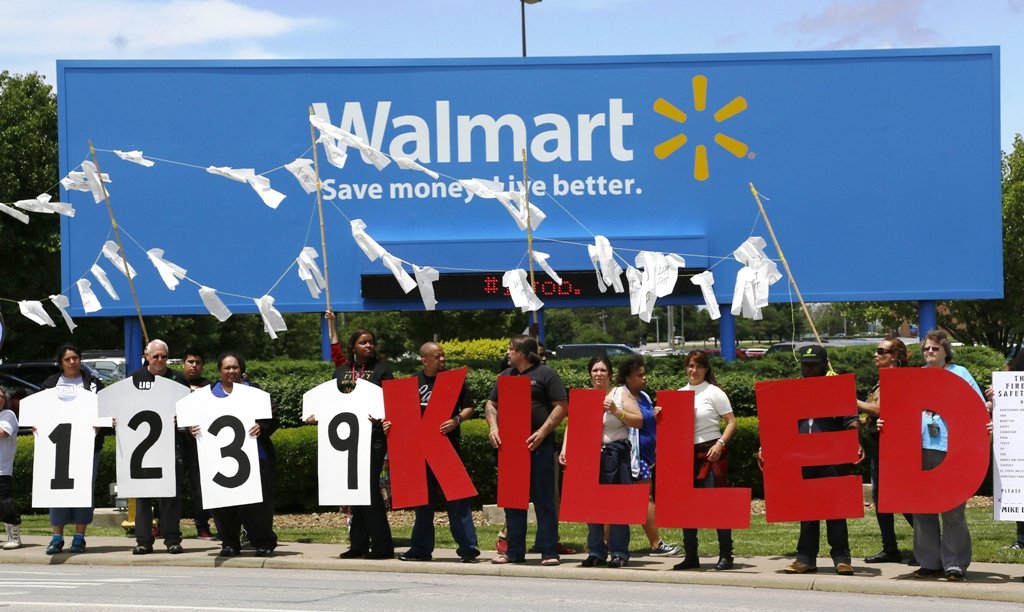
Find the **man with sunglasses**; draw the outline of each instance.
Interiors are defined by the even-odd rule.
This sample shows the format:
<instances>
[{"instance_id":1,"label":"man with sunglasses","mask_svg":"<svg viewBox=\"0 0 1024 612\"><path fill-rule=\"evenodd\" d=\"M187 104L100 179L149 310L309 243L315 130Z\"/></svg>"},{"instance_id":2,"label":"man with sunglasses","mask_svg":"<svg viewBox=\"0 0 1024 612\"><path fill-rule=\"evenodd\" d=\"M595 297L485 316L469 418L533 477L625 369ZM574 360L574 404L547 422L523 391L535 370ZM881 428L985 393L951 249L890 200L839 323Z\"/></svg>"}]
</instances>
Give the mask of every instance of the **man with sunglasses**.
<instances>
[{"instance_id":1,"label":"man with sunglasses","mask_svg":"<svg viewBox=\"0 0 1024 612\"><path fill-rule=\"evenodd\" d=\"M153 531L153 499L141 498L136 500L135 533L137 545L131 551L136 555L152 553L155 536L162 534L169 554L178 554L182 552L180 523L181 506L179 497L159 498L160 513L158 533ZM167 378L188 388L190 383L182 373L167 367L169 352L167 344L161 340L153 339L144 350L145 366L132 373L131 378L136 388L140 390L150 390L157 376Z\"/></svg>"}]
</instances>

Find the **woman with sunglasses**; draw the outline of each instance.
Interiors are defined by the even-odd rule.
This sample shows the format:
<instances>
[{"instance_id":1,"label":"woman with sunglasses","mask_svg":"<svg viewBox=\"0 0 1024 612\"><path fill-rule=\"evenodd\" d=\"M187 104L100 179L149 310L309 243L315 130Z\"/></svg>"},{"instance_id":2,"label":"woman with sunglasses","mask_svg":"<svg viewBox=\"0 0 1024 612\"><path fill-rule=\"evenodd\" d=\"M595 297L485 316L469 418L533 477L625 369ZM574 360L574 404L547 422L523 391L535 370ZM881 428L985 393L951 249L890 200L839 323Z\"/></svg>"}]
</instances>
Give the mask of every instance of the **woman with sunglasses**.
<instances>
[{"instance_id":1,"label":"woman with sunglasses","mask_svg":"<svg viewBox=\"0 0 1024 612\"><path fill-rule=\"evenodd\" d=\"M959 582L965 580L966 572L972 558L972 544L965 513L966 502L950 510L939 514L913 514L914 540L914 555L921 567L913 573L916 578L935 578L944 576L948 582ZM925 337L922 347L926 367L944 369L962 378L974 389L984 403L984 396L972 375L963 367L953 363L953 348L946 334L940 330L931 330ZM922 469L927 470L937 467L945 457L948 449L948 431L946 423L938 413L927 409L922 412ZM884 419L879 419L877 423L879 431L883 431Z\"/></svg>"},{"instance_id":2,"label":"woman with sunglasses","mask_svg":"<svg viewBox=\"0 0 1024 612\"><path fill-rule=\"evenodd\" d=\"M858 400L858 410L862 415L862 444L870 460L870 471L872 487L872 498L876 508L876 517L882 537L882 551L864 558L866 563L900 563L903 559L896 540L894 514L877 512L878 497L879 453L879 443L877 423L879 414L880 388L877 382L864 401ZM898 337L890 336L882 340L876 349L874 357L874 365L879 369L909 366L909 356L907 347ZM909 525L913 525L912 514L903 514Z\"/></svg>"}]
</instances>

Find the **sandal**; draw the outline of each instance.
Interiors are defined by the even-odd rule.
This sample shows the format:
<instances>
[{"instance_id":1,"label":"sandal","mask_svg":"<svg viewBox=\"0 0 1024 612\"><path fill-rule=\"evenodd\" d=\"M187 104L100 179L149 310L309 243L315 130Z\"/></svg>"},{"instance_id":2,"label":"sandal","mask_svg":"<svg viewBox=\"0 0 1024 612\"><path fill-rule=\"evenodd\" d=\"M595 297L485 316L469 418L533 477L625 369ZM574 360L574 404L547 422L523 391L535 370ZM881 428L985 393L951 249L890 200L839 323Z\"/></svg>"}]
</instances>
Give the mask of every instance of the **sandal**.
<instances>
[{"instance_id":1,"label":"sandal","mask_svg":"<svg viewBox=\"0 0 1024 612\"><path fill-rule=\"evenodd\" d=\"M545 566L556 566L560 565L560 559L556 557L543 558L540 565Z\"/></svg>"}]
</instances>

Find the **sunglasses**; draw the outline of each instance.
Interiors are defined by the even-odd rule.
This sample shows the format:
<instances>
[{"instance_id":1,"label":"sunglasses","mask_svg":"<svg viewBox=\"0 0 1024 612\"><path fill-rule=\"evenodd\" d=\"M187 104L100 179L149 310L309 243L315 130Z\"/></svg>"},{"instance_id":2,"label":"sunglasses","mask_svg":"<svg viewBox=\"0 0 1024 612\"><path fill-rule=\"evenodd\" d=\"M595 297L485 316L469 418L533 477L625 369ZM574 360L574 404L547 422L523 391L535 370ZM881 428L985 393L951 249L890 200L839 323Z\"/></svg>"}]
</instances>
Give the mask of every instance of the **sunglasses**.
<instances>
[{"instance_id":1,"label":"sunglasses","mask_svg":"<svg viewBox=\"0 0 1024 612\"><path fill-rule=\"evenodd\" d=\"M896 353L894 349L889 349L880 347L875 350L876 355L881 355L892 354Z\"/></svg>"},{"instance_id":2,"label":"sunglasses","mask_svg":"<svg viewBox=\"0 0 1024 612\"><path fill-rule=\"evenodd\" d=\"M938 346L925 346L921 348L923 352L939 352L937 351L943 350L943 348Z\"/></svg>"}]
</instances>

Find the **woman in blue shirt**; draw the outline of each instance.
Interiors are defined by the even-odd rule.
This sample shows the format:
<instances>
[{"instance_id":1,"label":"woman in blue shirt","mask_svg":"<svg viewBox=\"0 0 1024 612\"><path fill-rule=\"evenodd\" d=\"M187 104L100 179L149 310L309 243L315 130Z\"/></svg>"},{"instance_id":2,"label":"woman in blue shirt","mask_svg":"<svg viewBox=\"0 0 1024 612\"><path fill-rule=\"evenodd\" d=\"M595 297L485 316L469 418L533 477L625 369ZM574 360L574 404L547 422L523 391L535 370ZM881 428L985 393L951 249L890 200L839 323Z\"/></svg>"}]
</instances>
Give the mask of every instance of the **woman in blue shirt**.
<instances>
[{"instance_id":1,"label":"woman in blue shirt","mask_svg":"<svg viewBox=\"0 0 1024 612\"><path fill-rule=\"evenodd\" d=\"M972 544L965 514L965 503L940 514L913 514L914 538L914 554L921 567L915 573L916 577L923 578L945 576L949 582L963 581L972 556ZM926 367L945 369L967 381L984 402L984 398L978 384L964 367L952 363L953 350L947 335L939 330L931 330L925 337L922 347ZM922 413L922 468L927 470L938 466L946 456L948 439L948 429L941 415L925 409Z\"/></svg>"}]
</instances>

